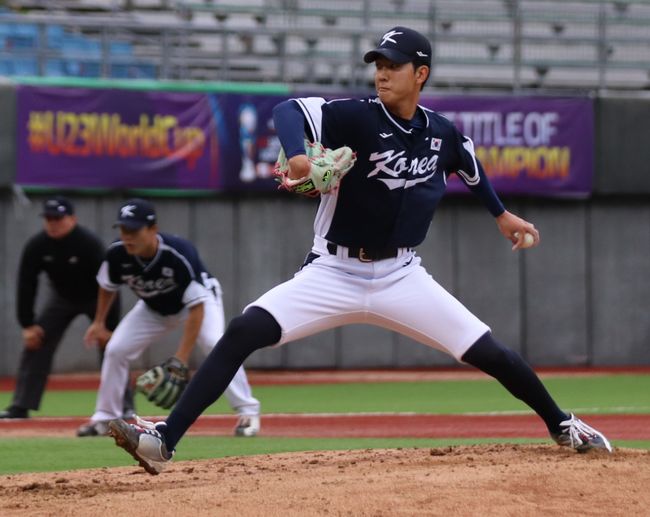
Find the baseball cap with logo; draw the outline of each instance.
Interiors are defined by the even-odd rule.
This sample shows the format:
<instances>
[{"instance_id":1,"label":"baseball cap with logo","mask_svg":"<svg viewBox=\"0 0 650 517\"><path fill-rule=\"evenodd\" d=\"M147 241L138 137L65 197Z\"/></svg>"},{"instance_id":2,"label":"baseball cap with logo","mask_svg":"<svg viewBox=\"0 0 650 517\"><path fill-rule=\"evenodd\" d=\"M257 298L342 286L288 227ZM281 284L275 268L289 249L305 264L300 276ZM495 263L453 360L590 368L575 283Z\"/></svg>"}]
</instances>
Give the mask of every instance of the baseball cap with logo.
<instances>
[{"instance_id":1,"label":"baseball cap with logo","mask_svg":"<svg viewBox=\"0 0 650 517\"><path fill-rule=\"evenodd\" d=\"M417 66L424 65L431 67L431 46L429 40L420 33L407 27L398 26L391 29L383 35L377 48L368 52L364 56L364 61L369 64L382 56L395 63L401 64L412 62Z\"/></svg>"},{"instance_id":2,"label":"baseball cap with logo","mask_svg":"<svg viewBox=\"0 0 650 517\"><path fill-rule=\"evenodd\" d=\"M74 214L74 206L70 200L62 196L53 196L46 199L43 203L43 210L40 215L44 217L61 217Z\"/></svg>"},{"instance_id":3,"label":"baseball cap with logo","mask_svg":"<svg viewBox=\"0 0 650 517\"><path fill-rule=\"evenodd\" d=\"M156 224L156 213L153 204L146 200L138 198L134 198L125 202L118 211L118 216L116 221L113 226L114 228L120 226L133 230L137 230L143 227Z\"/></svg>"}]
</instances>

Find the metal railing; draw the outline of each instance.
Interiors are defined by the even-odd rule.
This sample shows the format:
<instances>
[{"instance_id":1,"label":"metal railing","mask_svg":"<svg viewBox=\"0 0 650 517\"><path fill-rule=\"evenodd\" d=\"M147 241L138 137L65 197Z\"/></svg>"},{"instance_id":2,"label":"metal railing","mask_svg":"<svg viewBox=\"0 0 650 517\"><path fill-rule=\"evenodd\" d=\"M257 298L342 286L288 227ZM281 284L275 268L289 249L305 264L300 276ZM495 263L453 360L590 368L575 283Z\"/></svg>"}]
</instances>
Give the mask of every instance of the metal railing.
<instances>
[{"instance_id":1,"label":"metal railing","mask_svg":"<svg viewBox=\"0 0 650 517\"><path fill-rule=\"evenodd\" d=\"M492 88L518 91L532 89L646 90L650 88L650 1L548 0L395 0L347 2L347 10L331 3L308 0L263 0L246 2L166 2L168 9L138 11L136 2L131 3L132 10L117 10L109 14L77 14L55 11L0 15L0 27L8 27L0 37L0 75L3 63L32 60L37 75L51 74L52 62L80 63L70 71L59 72L73 76L76 69L87 76L112 77L117 69L124 76L176 80L286 82L308 86L365 87L371 83L372 67L363 64L362 54L374 45L382 31L396 24L410 25L430 37L434 50L430 88ZM58 27L66 34L76 34L93 43L86 48L66 49L51 43L51 27ZM36 36L22 45L11 45L11 28L31 27ZM116 42L128 45L129 52L114 52Z\"/></svg>"}]
</instances>

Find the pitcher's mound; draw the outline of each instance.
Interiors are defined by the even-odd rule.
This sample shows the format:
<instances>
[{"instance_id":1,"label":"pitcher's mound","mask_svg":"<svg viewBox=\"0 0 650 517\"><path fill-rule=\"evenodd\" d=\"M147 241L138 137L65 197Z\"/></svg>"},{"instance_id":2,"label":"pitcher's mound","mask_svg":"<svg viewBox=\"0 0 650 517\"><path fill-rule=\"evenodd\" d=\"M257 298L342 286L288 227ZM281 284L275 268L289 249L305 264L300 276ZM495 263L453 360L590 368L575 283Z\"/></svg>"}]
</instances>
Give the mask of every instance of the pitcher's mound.
<instances>
[{"instance_id":1,"label":"pitcher's mound","mask_svg":"<svg viewBox=\"0 0 650 517\"><path fill-rule=\"evenodd\" d=\"M492 516L535 515L639 515L650 509L650 453L644 450L618 449L611 455L598 451L582 454L552 445L498 445L434 448L315 452L224 458L212 460L174 462L160 476L152 477L136 466L130 467L4 476L0 477L0 505L3 515L134 515L213 516L217 515L262 516L360 515L377 516L439 515L450 516L488 515Z\"/></svg>"}]
</instances>

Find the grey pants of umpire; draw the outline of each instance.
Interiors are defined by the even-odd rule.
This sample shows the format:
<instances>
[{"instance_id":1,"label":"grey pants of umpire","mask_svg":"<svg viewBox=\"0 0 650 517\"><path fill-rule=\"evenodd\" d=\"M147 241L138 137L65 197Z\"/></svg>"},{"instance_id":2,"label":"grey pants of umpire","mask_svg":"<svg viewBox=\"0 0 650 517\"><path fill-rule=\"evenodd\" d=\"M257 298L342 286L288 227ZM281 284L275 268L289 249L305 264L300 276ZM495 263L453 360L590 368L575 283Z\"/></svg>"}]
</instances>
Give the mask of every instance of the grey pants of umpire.
<instances>
[{"instance_id":1,"label":"grey pants of umpire","mask_svg":"<svg viewBox=\"0 0 650 517\"><path fill-rule=\"evenodd\" d=\"M30 410L38 410L52 366L54 355L66 331L74 319L80 315L85 315L92 321L95 314L96 300L82 301L71 301L57 295L53 294L48 300L36 319L36 324L40 325L44 330L45 335L43 344L39 349L29 350L23 347L19 368L16 378L16 386L13 398L12 406ZM111 331L118 325L120 317L119 297L113 304L107 318L107 326ZM124 410L125 414L134 409L133 391L128 380L124 398ZM104 349L99 349L99 361L100 367L104 353Z\"/></svg>"}]
</instances>

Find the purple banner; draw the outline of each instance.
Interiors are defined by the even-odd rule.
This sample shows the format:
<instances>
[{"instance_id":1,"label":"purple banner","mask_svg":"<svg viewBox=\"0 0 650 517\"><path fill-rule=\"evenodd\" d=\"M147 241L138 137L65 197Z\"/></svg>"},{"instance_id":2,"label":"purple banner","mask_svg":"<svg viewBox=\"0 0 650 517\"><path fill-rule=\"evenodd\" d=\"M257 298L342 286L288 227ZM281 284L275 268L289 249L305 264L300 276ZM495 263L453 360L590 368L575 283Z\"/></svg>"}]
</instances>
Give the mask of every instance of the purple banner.
<instances>
[{"instance_id":1,"label":"purple banner","mask_svg":"<svg viewBox=\"0 0 650 517\"><path fill-rule=\"evenodd\" d=\"M18 91L18 154L17 183L24 185L63 187L151 188L235 190L276 188L276 184L271 178L272 166L278 156L279 144L273 129L271 111L274 105L285 98L276 96L152 91L148 92L110 89L57 88L21 86Z\"/></svg>"},{"instance_id":2,"label":"purple banner","mask_svg":"<svg viewBox=\"0 0 650 517\"><path fill-rule=\"evenodd\" d=\"M445 97L423 99L423 105L444 115L452 121L461 132L473 140L476 154L497 192L504 194L572 195L580 196L589 194L592 189L594 141L594 124L593 105L591 100L574 98L486 97ZM467 192L466 188L454 174L448 185L448 192Z\"/></svg>"},{"instance_id":3,"label":"purple banner","mask_svg":"<svg viewBox=\"0 0 650 517\"><path fill-rule=\"evenodd\" d=\"M272 107L287 97L275 95L122 90L20 86L18 90L18 154L17 183L24 185L62 187L206 189L226 191L271 190L278 187L270 174L280 148L271 117ZM593 105L590 99L507 97L426 97L422 104L450 118L464 134L473 139L476 153L497 191L503 194L585 195L590 193L592 184L594 140ZM468 192L453 174L448 185L449 192Z\"/></svg>"}]
</instances>

